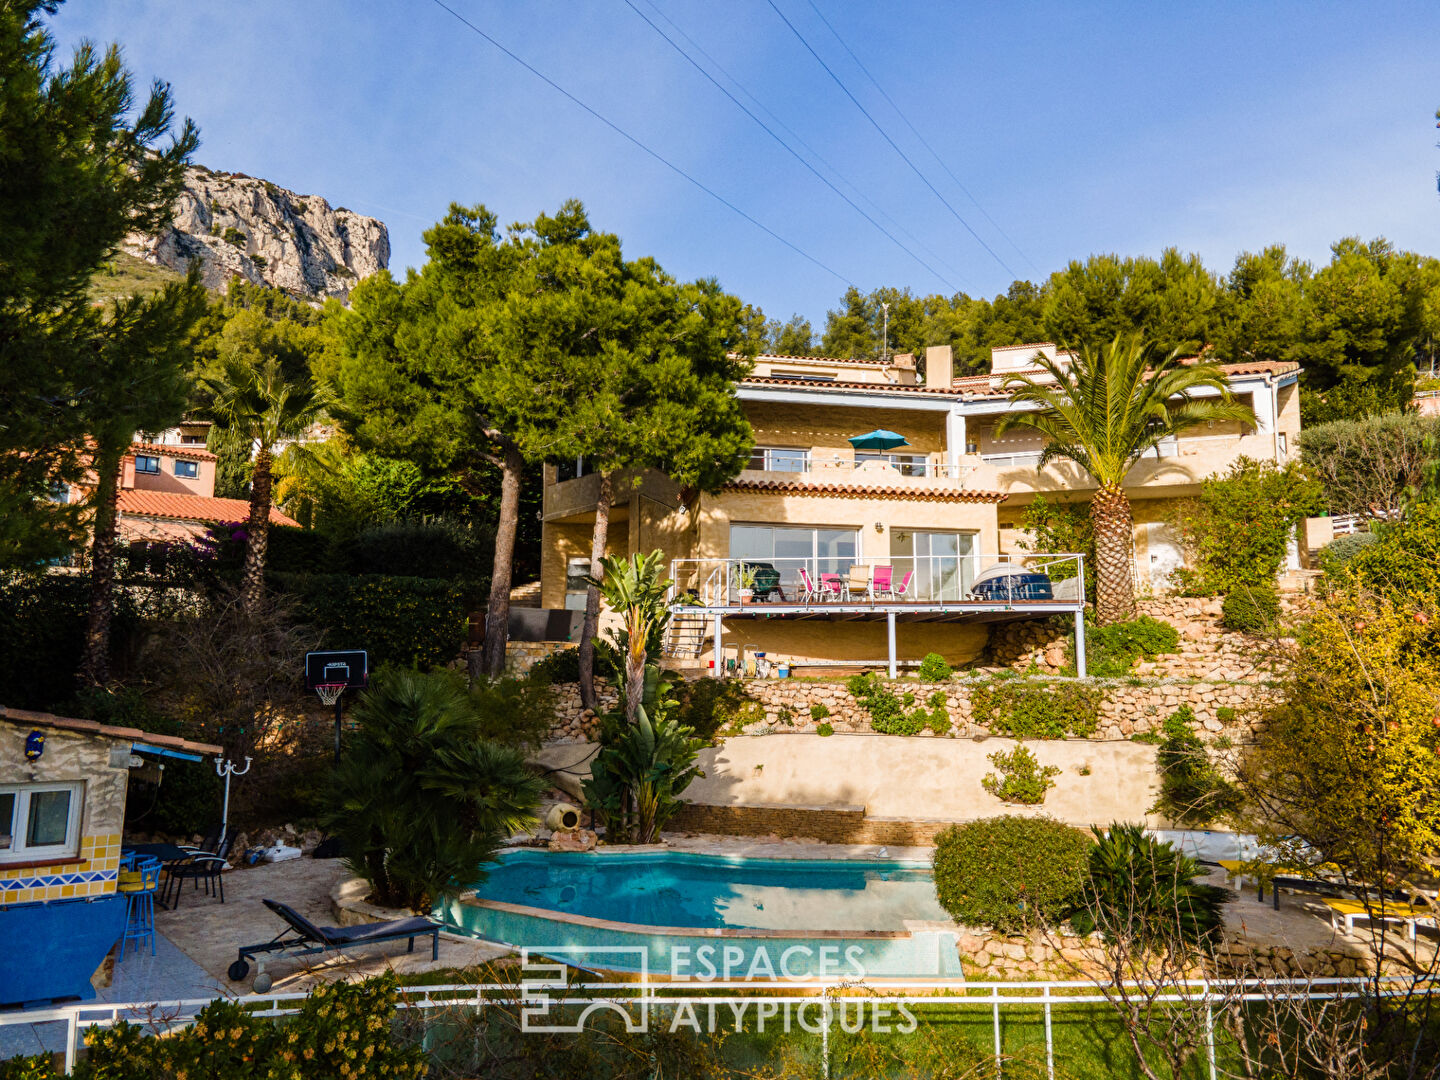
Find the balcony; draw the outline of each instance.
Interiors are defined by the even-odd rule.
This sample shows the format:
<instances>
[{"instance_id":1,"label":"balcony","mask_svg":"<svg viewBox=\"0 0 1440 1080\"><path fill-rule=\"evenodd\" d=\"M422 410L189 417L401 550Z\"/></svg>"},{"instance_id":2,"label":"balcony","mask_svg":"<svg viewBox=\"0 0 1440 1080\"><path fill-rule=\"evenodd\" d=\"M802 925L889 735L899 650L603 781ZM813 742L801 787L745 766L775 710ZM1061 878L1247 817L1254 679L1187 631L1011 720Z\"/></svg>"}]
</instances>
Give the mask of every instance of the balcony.
<instances>
[{"instance_id":1,"label":"balcony","mask_svg":"<svg viewBox=\"0 0 1440 1080\"><path fill-rule=\"evenodd\" d=\"M971 466L946 464L940 454L864 453L851 454L848 450L768 448L756 448L740 478L748 480L791 480L803 483L856 485L879 487L963 487Z\"/></svg>"}]
</instances>

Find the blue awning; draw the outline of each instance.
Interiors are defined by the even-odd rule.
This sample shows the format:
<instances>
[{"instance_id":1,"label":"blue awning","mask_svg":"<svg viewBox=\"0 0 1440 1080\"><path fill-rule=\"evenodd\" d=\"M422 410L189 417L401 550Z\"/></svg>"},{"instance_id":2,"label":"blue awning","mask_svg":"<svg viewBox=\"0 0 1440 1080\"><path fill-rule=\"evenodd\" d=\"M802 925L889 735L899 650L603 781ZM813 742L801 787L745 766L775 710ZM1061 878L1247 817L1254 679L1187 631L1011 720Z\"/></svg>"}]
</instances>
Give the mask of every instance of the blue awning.
<instances>
[{"instance_id":1,"label":"blue awning","mask_svg":"<svg viewBox=\"0 0 1440 1080\"><path fill-rule=\"evenodd\" d=\"M147 753L192 762L201 762L205 759L200 755L164 748L141 742L134 742L131 749L136 752Z\"/></svg>"}]
</instances>

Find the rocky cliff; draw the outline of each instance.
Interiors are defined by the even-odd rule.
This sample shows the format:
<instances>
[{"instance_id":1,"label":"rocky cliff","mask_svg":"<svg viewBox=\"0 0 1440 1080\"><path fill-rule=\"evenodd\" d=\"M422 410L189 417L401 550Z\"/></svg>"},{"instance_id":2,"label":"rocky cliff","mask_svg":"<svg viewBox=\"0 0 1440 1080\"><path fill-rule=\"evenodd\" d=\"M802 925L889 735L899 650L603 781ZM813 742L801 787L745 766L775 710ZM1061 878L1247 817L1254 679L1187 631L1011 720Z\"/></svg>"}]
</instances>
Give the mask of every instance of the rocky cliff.
<instances>
[{"instance_id":1,"label":"rocky cliff","mask_svg":"<svg viewBox=\"0 0 1440 1080\"><path fill-rule=\"evenodd\" d=\"M199 258L207 288L224 289L233 276L280 288L302 299L321 301L332 296L344 299L357 281L387 266L391 250L385 223L330 204L319 196L303 196L244 174L215 172L198 165L188 168L185 188L178 200L173 225L158 237L130 236L123 248L149 262L184 272L191 260Z\"/></svg>"}]
</instances>

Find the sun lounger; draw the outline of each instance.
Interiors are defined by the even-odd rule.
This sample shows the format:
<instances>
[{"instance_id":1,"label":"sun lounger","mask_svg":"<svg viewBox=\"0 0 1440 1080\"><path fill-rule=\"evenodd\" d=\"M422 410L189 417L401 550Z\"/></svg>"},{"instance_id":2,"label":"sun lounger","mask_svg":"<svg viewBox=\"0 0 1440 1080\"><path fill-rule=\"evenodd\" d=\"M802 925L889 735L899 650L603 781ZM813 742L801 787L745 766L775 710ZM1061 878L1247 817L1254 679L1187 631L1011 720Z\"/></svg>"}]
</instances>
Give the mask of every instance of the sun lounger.
<instances>
[{"instance_id":1,"label":"sun lounger","mask_svg":"<svg viewBox=\"0 0 1440 1080\"><path fill-rule=\"evenodd\" d=\"M1345 934L1353 933L1355 919L1362 918L1403 923L1408 927L1408 936L1412 941L1416 939L1418 925L1425 924L1433 927L1437 925L1436 913L1433 909L1394 901L1388 901L1372 904L1368 910L1359 900L1335 899L1324 899L1324 903L1331 911L1332 926L1338 931L1343 920Z\"/></svg>"},{"instance_id":2,"label":"sun lounger","mask_svg":"<svg viewBox=\"0 0 1440 1080\"><path fill-rule=\"evenodd\" d=\"M263 903L287 924L287 929L269 942L240 947L238 959L230 965L227 974L232 981L242 981L249 972L249 960L256 960L257 972L254 988L257 993L264 993L270 988L270 977L263 971L270 954L294 957L330 952L408 939L407 952L413 952L415 938L429 935L432 939L432 960L438 959L438 938L440 926L429 919L421 917L347 927L318 927L287 905L266 898Z\"/></svg>"}]
</instances>

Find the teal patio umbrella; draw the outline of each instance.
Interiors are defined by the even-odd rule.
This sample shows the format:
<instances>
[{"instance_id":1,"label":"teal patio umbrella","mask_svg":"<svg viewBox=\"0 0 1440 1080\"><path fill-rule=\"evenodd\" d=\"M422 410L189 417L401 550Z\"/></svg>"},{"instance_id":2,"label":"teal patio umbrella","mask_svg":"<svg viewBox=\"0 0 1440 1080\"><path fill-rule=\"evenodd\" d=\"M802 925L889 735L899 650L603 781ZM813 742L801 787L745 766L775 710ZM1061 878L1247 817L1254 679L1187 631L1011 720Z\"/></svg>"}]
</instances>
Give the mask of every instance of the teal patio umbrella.
<instances>
[{"instance_id":1,"label":"teal patio umbrella","mask_svg":"<svg viewBox=\"0 0 1440 1080\"><path fill-rule=\"evenodd\" d=\"M902 435L882 428L847 439L855 450L863 450L885 451L909 445L906 439Z\"/></svg>"}]
</instances>

